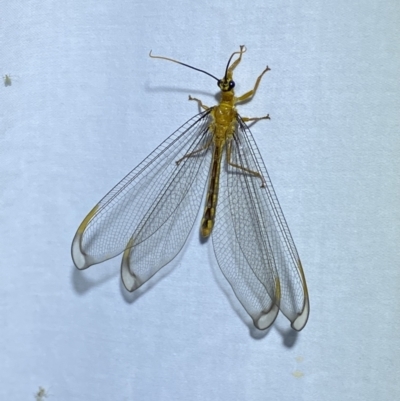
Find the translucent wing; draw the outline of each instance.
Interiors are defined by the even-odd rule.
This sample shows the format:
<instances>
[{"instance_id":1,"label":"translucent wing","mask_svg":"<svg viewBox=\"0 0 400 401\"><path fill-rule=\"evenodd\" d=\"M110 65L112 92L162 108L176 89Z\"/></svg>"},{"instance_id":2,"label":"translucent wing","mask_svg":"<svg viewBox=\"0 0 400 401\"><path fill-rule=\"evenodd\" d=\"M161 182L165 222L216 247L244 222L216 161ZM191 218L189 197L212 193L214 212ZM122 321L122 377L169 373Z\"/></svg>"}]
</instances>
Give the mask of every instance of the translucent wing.
<instances>
[{"instance_id":1,"label":"translucent wing","mask_svg":"<svg viewBox=\"0 0 400 401\"><path fill-rule=\"evenodd\" d=\"M242 119L238 116L238 127L234 136L226 146L226 151L231 153L231 163L260 174L263 179L242 169L230 165L225 161L225 168L221 168L220 189L218 208L214 230L212 235L215 253L221 270L231 285L237 297L252 318L256 327L264 330L273 323L280 309L291 322L294 329L301 330L307 322L309 311L309 303L306 282L298 254L263 161L250 131Z\"/></svg>"},{"instance_id":2,"label":"translucent wing","mask_svg":"<svg viewBox=\"0 0 400 401\"><path fill-rule=\"evenodd\" d=\"M132 291L140 286L168 262L174 258L183 246L192 227L202 201L211 153L206 151L212 137L209 131L209 110L195 116L178 129L110 191L86 217L77 231L72 244L72 257L77 268L84 269L94 264L102 262L124 252L122 267L122 278L127 289Z\"/></svg>"}]
</instances>

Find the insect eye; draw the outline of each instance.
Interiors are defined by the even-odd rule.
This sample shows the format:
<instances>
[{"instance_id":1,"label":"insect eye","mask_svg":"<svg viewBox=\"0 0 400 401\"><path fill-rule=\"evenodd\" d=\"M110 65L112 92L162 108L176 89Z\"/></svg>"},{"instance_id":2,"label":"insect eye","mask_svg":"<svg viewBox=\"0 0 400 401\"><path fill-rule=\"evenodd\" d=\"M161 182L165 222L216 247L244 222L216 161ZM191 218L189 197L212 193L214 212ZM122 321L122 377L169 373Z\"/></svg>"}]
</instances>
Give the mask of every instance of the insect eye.
<instances>
[{"instance_id":1,"label":"insect eye","mask_svg":"<svg viewBox=\"0 0 400 401\"><path fill-rule=\"evenodd\" d=\"M229 83L229 88L232 89L235 87L235 82L231 80Z\"/></svg>"}]
</instances>

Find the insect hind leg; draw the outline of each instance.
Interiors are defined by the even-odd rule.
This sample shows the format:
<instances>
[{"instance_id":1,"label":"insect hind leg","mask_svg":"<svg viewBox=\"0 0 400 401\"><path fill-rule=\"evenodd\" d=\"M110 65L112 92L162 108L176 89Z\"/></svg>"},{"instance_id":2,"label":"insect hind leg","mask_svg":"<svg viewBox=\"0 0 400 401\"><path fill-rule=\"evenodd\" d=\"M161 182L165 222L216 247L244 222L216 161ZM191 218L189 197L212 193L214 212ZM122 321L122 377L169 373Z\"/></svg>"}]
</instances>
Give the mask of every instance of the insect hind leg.
<instances>
[{"instance_id":1,"label":"insect hind leg","mask_svg":"<svg viewBox=\"0 0 400 401\"><path fill-rule=\"evenodd\" d=\"M254 171L238 164L234 163L231 162L231 144L228 144L226 154L227 161L228 165L229 165L243 171L260 179L261 181L261 187L265 187L266 183L264 178L258 171Z\"/></svg>"}]
</instances>

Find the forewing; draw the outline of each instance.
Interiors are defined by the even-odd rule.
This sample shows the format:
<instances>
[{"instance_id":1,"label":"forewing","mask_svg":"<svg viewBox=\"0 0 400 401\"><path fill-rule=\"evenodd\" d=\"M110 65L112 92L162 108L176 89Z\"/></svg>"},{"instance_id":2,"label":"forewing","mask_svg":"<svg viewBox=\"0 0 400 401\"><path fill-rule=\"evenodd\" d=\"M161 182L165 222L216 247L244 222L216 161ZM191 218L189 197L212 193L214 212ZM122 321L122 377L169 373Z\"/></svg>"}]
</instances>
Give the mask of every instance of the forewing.
<instances>
[{"instance_id":1,"label":"forewing","mask_svg":"<svg viewBox=\"0 0 400 401\"><path fill-rule=\"evenodd\" d=\"M309 310L308 296L306 282L298 254L263 161L250 131L242 119L238 116L238 127L234 137L227 145L231 155L231 163L244 167L247 171L226 163L225 169L221 169L220 195L215 228L213 235L213 242L218 262L238 298L253 319L256 327L264 329L273 323L279 308L291 322L294 329L301 330L307 322ZM223 239L224 233L228 234L228 238Z\"/></svg>"},{"instance_id":2,"label":"forewing","mask_svg":"<svg viewBox=\"0 0 400 401\"><path fill-rule=\"evenodd\" d=\"M171 217L183 203L184 207L182 211L187 226L180 226L182 232L169 249L170 258L175 256L183 246L195 218L201 202L201 196L194 198L192 194L189 200L184 201L190 191L201 192L205 188L194 187L194 183L201 184L206 178L201 174L204 155L209 153L206 149L210 136L208 129L210 109L195 116L184 124L169 137L107 194L92 210L79 227L72 243L72 256L75 264L80 270L116 256L132 246L138 246L147 240L150 248L163 238L156 233L161 229L160 233L165 232L165 226L171 224ZM184 157L194 152L192 156Z\"/></svg>"},{"instance_id":3,"label":"forewing","mask_svg":"<svg viewBox=\"0 0 400 401\"><path fill-rule=\"evenodd\" d=\"M121 277L126 289L130 291L134 291L150 278L162 267L172 260L182 248L192 228L200 206L204 198L206 183L209 173L209 167L211 160L211 153L208 148L212 140L209 132L197 146L194 154L189 153L182 161L183 166L182 173L176 176L165 195L161 197L156 206L150 209L131 237L129 245L124 253L121 266ZM168 210L168 217L164 222L165 210ZM171 208L175 203L178 207ZM154 231L154 226L160 227ZM161 219L163 224L159 225ZM168 207L167 203L172 203Z\"/></svg>"}]
</instances>

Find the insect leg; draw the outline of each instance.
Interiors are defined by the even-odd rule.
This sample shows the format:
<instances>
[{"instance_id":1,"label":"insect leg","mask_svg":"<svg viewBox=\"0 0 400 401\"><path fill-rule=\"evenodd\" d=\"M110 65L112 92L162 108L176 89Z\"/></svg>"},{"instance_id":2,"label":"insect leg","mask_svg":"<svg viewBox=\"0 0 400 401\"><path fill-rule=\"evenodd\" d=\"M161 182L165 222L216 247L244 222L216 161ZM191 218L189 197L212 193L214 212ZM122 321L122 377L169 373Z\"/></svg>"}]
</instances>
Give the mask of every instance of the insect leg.
<instances>
[{"instance_id":1,"label":"insect leg","mask_svg":"<svg viewBox=\"0 0 400 401\"><path fill-rule=\"evenodd\" d=\"M271 69L267 66L264 70L259 76L256 81L255 85L253 89L240 96L235 98L235 104L251 98L254 96L257 90L263 76L266 72L270 70Z\"/></svg>"},{"instance_id":2,"label":"insect leg","mask_svg":"<svg viewBox=\"0 0 400 401\"><path fill-rule=\"evenodd\" d=\"M265 115L267 116L259 117L250 117L252 118L246 117L241 117L244 122L256 122L263 119L268 119L270 120L269 114Z\"/></svg>"},{"instance_id":3,"label":"insect leg","mask_svg":"<svg viewBox=\"0 0 400 401\"><path fill-rule=\"evenodd\" d=\"M208 106L204 105L200 99L195 98L190 95L189 96L189 101L196 101L198 104L200 109L208 110L209 108Z\"/></svg>"},{"instance_id":4,"label":"insect leg","mask_svg":"<svg viewBox=\"0 0 400 401\"><path fill-rule=\"evenodd\" d=\"M180 159L175 162L178 166L180 163L180 162L186 158L192 157L194 155L205 150L207 150L212 142L212 138L208 143L199 149L196 150L185 155Z\"/></svg>"},{"instance_id":5,"label":"insect leg","mask_svg":"<svg viewBox=\"0 0 400 401\"><path fill-rule=\"evenodd\" d=\"M240 51L235 52L231 55L230 60L231 60L234 55L239 54L239 55L238 59L234 61L227 71L227 76L231 76L233 71L241 61L242 56L245 51L246 53L246 47L243 45L240 46Z\"/></svg>"},{"instance_id":6,"label":"insect leg","mask_svg":"<svg viewBox=\"0 0 400 401\"><path fill-rule=\"evenodd\" d=\"M227 145L226 155L227 159L227 163L231 166L246 172L256 177L260 178L262 183L261 187L265 187L266 186L264 178L259 172L251 170L247 168L237 164L231 162L231 143L230 141Z\"/></svg>"}]
</instances>

